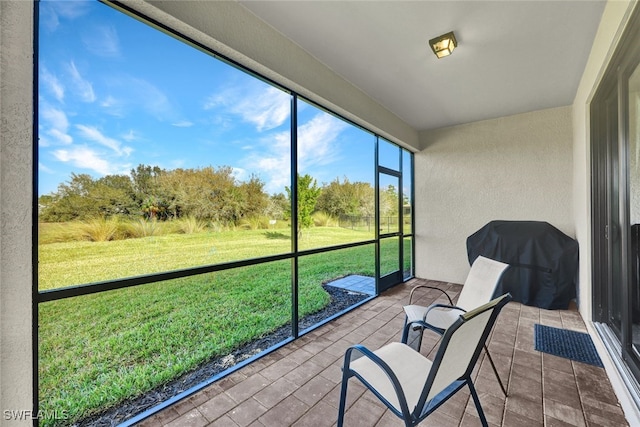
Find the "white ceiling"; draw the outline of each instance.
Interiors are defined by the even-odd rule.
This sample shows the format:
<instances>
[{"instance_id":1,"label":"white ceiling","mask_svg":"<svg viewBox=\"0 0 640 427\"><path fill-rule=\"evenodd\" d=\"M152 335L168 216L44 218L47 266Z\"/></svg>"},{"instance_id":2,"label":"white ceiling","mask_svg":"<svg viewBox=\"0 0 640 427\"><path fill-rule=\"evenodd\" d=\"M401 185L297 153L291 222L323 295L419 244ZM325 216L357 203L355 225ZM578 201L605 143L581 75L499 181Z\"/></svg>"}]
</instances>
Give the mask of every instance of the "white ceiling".
<instances>
[{"instance_id":1,"label":"white ceiling","mask_svg":"<svg viewBox=\"0 0 640 427\"><path fill-rule=\"evenodd\" d=\"M239 1L245 7L341 76L359 88L417 130L424 130L572 104L605 5L604 1L333 1ZM453 29L459 46L451 56L438 60L428 46L428 40Z\"/></svg>"}]
</instances>

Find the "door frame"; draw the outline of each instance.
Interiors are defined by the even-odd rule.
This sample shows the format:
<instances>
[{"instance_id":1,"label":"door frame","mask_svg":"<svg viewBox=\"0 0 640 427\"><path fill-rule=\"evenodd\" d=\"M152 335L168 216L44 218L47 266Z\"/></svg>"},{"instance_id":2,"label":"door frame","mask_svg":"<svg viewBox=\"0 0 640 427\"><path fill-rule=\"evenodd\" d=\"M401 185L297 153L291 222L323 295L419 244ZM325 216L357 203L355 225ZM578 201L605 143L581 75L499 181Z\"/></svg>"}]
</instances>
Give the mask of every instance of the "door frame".
<instances>
[{"instance_id":1,"label":"door frame","mask_svg":"<svg viewBox=\"0 0 640 427\"><path fill-rule=\"evenodd\" d=\"M378 191L376 195L376 241L378 242L376 246L377 271L378 285L378 293L382 292L392 287L397 284L402 283L404 279L403 268L404 250L403 217L402 202L403 198L402 185L403 179L402 172L390 169L379 165L376 170L376 187ZM396 208L396 212L398 216L398 230L386 233L381 232L382 228L380 212L380 193L382 190L380 183L380 174L390 176L397 179L398 187L398 202ZM389 273L382 275L381 266L381 245L383 240L397 238L398 246L398 269Z\"/></svg>"}]
</instances>

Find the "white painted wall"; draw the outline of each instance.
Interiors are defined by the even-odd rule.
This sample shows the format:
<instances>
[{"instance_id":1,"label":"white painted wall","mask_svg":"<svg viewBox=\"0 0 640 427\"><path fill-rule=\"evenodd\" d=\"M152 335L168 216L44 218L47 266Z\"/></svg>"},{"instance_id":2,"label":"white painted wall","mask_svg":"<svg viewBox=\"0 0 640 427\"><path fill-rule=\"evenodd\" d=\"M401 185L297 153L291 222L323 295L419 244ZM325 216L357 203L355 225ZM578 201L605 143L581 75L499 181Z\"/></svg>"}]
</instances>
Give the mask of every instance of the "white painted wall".
<instances>
[{"instance_id":1,"label":"white painted wall","mask_svg":"<svg viewBox=\"0 0 640 427\"><path fill-rule=\"evenodd\" d=\"M32 103L33 31L33 1L0 1L0 231L0 422L1 426L22 425L32 425L32 421L26 419L21 422L6 420L4 410L32 410L32 405L32 276L31 272L32 234L32 124L33 107Z\"/></svg>"},{"instance_id":2,"label":"white painted wall","mask_svg":"<svg viewBox=\"0 0 640 427\"><path fill-rule=\"evenodd\" d=\"M573 238L574 232L572 206L572 142L571 107L561 107L424 132L420 134L423 150L415 155L416 228L416 276L423 278L463 283L469 270L466 246L466 238L491 220L524 220L547 221Z\"/></svg>"}]
</instances>

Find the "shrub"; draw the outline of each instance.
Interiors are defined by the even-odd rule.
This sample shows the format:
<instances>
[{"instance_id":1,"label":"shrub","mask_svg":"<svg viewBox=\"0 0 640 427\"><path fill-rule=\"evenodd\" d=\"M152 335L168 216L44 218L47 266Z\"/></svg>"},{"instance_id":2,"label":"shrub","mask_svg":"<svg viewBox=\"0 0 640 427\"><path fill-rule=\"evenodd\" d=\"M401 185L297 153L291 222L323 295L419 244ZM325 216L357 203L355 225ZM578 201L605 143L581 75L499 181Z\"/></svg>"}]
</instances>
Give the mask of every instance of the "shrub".
<instances>
[{"instance_id":1,"label":"shrub","mask_svg":"<svg viewBox=\"0 0 640 427\"><path fill-rule=\"evenodd\" d=\"M210 221L209 227L211 230L212 231L217 232L221 232L227 229L229 227L227 227L219 221L212 221L211 223Z\"/></svg>"},{"instance_id":2,"label":"shrub","mask_svg":"<svg viewBox=\"0 0 640 427\"><path fill-rule=\"evenodd\" d=\"M313 222L315 226L319 226L330 227L338 226L338 221L334 217L329 214L325 212L315 212L312 216Z\"/></svg>"},{"instance_id":3,"label":"shrub","mask_svg":"<svg viewBox=\"0 0 640 427\"><path fill-rule=\"evenodd\" d=\"M87 221L83 221L79 227L82 239L97 242L101 242L114 240L118 237L119 223L117 218L108 218L101 217L99 218L95 218Z\"/></svg>"},{"instance_id":4,"label":"shrub","mask_svg":"<svg viewBox=\"0 0 640 427\"><path fill-rule=\"evenodd\" d=\"M137 219L139 220L130 222L124 227L127 237L134 238L140 238L144 237L155 236L163 234L162 226L160 224L156 219L147 220L143 219Z\"/></svg>"},{"instance_id":5,"label":"shrub","mask_svg":"<svg viewBox=\"0 0 640 427\"><path fill-rule=\"evenodd\" d=\"M175 221L175 224L177 228L177 231L183 234L190 234L202 232L206 230L207 226L207 223L192 216L188 216Z\"/></svg>"},{"instance_id":6,"label":"shrub","mask_svg":"<svg viewBox=\"0 0 640 427\"><path fill-rule=\"evenodd\" d=\"M240 228L252 230L267 229L269 228L269 217L263 216L252 216L254 217L243 218L239 224Z\"/></svg>"}]
</instances>

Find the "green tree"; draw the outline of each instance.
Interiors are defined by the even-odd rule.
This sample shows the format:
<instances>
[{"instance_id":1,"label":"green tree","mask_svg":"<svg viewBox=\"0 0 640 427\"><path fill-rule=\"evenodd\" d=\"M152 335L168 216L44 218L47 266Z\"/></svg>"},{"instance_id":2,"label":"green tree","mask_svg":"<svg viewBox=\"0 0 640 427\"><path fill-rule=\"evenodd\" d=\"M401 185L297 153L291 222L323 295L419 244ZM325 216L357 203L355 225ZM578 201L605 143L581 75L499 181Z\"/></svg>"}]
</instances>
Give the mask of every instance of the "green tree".
<instances>
[{"instance_id":1,"label":"green tree","mask_svg":"<svg viewBox=\"0 0 640 427\"><path fill-rule=\"evenodd\" d=\"M290 200L283 193L280 193L269 196L268 203L266 210L266 215L273 219L278 220L285 219L288 215L290 218Z\"/></svg>"},{"instance_id":2,"label":"green tree","mask_svg":"<svg viewBox=\"0 0 640 427\"><path fill-rule=\"evenodd\" d=\"M298 176L297 189L297 221L298 219L297 230L298 236L301 237L303 228L310 228L313 224L312 213L314 212L317 201L321 193L322 189L318 187L315 179L306 173L304 176ZM285 187L289 201L292 201L292 195L290 187ZM289 209L289 217L291 217L290 207Z\"/></svg>"},{"instance_id":3,"label":"green tree","mask_svg":"<svg viewBox=\"0 0 640 427\"><path fill-rule=\"evenodd\" d=\"M93 200L97 207L101 212L101 216L110 217L116 215L128 216L138 214L139 208L130 176L122 175L108 175L97 180L90 190L89 197Z\"/></svg>"},{"instance_id":4,"label":"green tree","mask_svg":"<svg viewBox=\"0 0 640 427\"><path fill-rule=\"evenodd\" d=\"M157 166L152 166L140 164L135 168L130 171L133 190L140 205L150 197L156 197L160 196L159 191L159 179L166 171Z\"/></svg>"},{"instance_id":5,"label":"green tree","mask_svg":"<svg viewBox=\"0 0 640 427\"><path fill-rule=\"evenodd\" d=\"M176 169L163 174L159 179L159 193L167 204L167 208L172 215L177 217L190 216L200 220L209 220L223 224L234 224L242 217L242 211L245 201L244 195L237 185L232 173L232 168L224 166L217 169L210 166L197 169Z\"/></svg>"},{"instance_id":6,"label":"green tree","mask_svg":"<svg viewBox=\"0 0 640 427\"><path fill-rule=\"evenodd\" d=\"M325 184L322 188L322 192L317 201L316 209L327 213L335 217L348 216L373 216L374 202L374 190L371 184L363 182L356 182L352 183L345 177L342 183L338 177L329 184Z\"/></svg>"},{"instance_id":7,"label":"green tree","mask_svg":"<svg viewBox=\"0 0 640 427\"><path fill-rule=\"evenodd\" d=\"M110 175L94 180L89 174L78 174L72 173L70 181L60 184L55 193L39 199L40 220L53 222L79 220L84 220L97 217L111 217L117 215L133 215L139 210L130 178L124 175Z\"/></svg>"},{"instance_id":8,"label":"green tree","mask_svg":"<svg viewBox=\"0 0 640 427\"><path fill-rule=\"evenodd\" d=\"M68 182L60 184L55 194L52 195L47 206L42 210L40 219L43 221L57 222L64 221L80 220L99 215L99 211L89 196L95 183L90 175L86 174L78 174L72 173L71 178Z\"/></svg>"},{"instance_id":9,"label":"green tree","mask_svg":"<svg viewBox=\"0 0 640 427\"><path fill-rule=\"evenodd\" d=\"M264 191L264 183L256 175L252 175L249 181L241 183L239 187L243 200L241 211L241 215L245 218L258 217L263 215L267 215L267 209L269 205L269 196Z\"/></svg>"},{"instance_id":10,"label":"green tree","mask_svg":"<svg viewBox=\"0 0 640 427\"><path fill-rule=\"evenodd\" d=\"M155 166L141 165L131 170L130 175L110 175L94 180L90 175L72 173L70 181L59 185L57 192L39 198L39 207L40 219L44 221L61 221L82 220L94 217L103 217L141 215L148 219L163 220L185 216L191 216L199 220L213 221L225 225L238 223L240 219L267 215L270 204L269 197L264 191L264 183L253 174L247 182L238 183L234 177L232 168L226 166L215 168L210 166L196 169L177 169L168 171Z\"/></svg>"},{"instance_id":11,"label":"green tree","mask_svg":"<svg viewBox=\"0 0 640 427\"><path fill-rule=\"evenodd\" d=\"M380 188L380 213L381 217L398 217L398 207L399 199L398 188L391 184L385 189Z\"/></svg>"}]
</instances>

